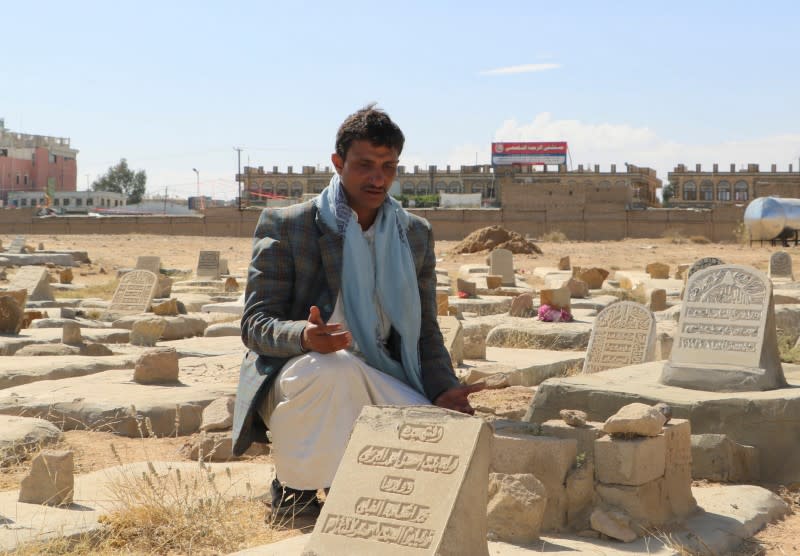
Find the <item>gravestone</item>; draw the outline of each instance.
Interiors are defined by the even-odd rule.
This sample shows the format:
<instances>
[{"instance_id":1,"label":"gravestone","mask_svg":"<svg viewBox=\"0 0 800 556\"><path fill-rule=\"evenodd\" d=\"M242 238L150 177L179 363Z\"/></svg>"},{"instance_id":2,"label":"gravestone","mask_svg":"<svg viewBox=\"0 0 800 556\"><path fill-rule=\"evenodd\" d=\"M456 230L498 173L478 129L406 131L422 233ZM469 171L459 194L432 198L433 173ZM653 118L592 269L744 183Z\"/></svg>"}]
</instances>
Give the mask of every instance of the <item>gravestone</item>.
<instances>
[{"instance_id":1,"label":"gravestone","mask_svg":"<svg viewBox=\"0 0 800 556\"><path fill-rule=\"evenodd\" d=\"M704 257L694 262L689 268L685 275L687 280L696 272L712 266L722 265L726 263L717 257Z\"/></svg>"},{"instance_id":2,"label":"gravestone","mask_svg":"<svg viewBox=\"0 0 800 556\"><path fill-rule=\"evenodd\" d=\"M26 289L29 301L54 301L53 293L46 268L39 266L21 266L11 279L8 289L11 290Z\"/></svg>"},{"instance_id":3,"label":"gravestone","mask_svg":"<svg viewBox=\"0 0 800 556\"><path fill-rule=\"evenodd\" d=\"M769 278L788 278L789 280L793 280L792 260L790 254L784 251L778 251L771 255L769 263Z\"/></svg>"},{"instance_id":4,"label":"gravestone","mask_svg":"<svg viewBox=\"0 0 800 556\"><path fill-rule=\"evenodd\" d=\"M25 238L22 236L17 236L8 247L7 252L11 254L21 254L25 252Z\"/></svg>"},{"instance_id":5,"label":"gravestone","mask_svg":"<svg viewBox=\"0 0 800 556\"><path fill-rule=\"evenodd\" d=\"M688 280L669 362L665 363L660 380L664 384L699 390L725 392L770 390L787 386L778 351L771 281L768 277L756 269L739 265L715 265L696 272Z\"/></svg>"},{"instance_id":6,"label":"gravestone","mask_svg":"<svg viewBox=\"0 0 800 556\"><path fill-rule=\"evenodd\" d=\"M449 301L449 297L447 292L436 291L437 316L448 316Z\"/></svg>"},{"instance_id":7,"label":"gravestone","mask_svg":"<svg viewBox=\"0 0 800 556\"><path fill-rule=\"evenodd\" d=\"M665 289L657 288L658 289L653 289L650 293L649 309L654 312L658 311L662 311L667 309L667 297Z\"/></svg>"},{"instance_id":8,"label":"gravestone","mask_svg":"<svg viewBox=\"0 0 800 556\"><path fill-rule=\"evenodd\" d=\"M576 277L581 280L587 283L588 287L591 289L600 289L603 287L603 283L610 273L606 270L601 268L594 267L586 269L581 268Z\"/></svg>"},{"instance_id":9,"label":"gravestone","mask_svg":"<svg viewBox=\"0 0 800 556\"><path fill-rule=\"evenodd\" d=\"M558 264L558 270L565 271L567 271L571 269L571 264L569 255L564 257L561 257Z\"/></svg>"},{"instance_id":10,"label":"gravestone","mask_svg":"<svg viewBox=\"0 0 800 556\"><path fill-rule=\"evenodd\" d=\"M137 259L135 269L140 270L147 270L151 272L157 276L160 274L160 270L161 264L160 257L156 256L138 256Z\"/></svg>"},{"instance_id":11,"label":"gravestone","mask_svg":"<svg viewBox=\"0 0 800 556\"><path fill-rule=\"evenodd\" d=\"M670 268L667 264L659 262L654 262L647 265L645 270L649 275L651 279L669 279L669 274Z\"/></svg>"},{"instance_id":12,"label":"gravestone","mask_svg":"<svg viewBox=\"0 0 800 556\"><path fill-rule=\"evenodd\" d=\"M481 419L429 406L399 407L366 406L357 420L331 489L309 540L302 553L306 556L403 556L407 555L434 556L488 556L487 536L487 499L489 464L491 453L491 431Z\"/></svg>"},{"instance_id":13,"label":"gravestone","mask_svg":"<svg viewBox=\"0 0 800 556\"><path fill-rule=\"evenodd\" d=\"M463 354L464 338L463 327L460 321L455 316L438 316L437 319L441 333L443 337L445 347L450 355L453 366L457 366L463 362Z\"/></svg>"},{"instance_id":14,"label":"gravestone","mask_svg":"<svg viewBox=\"0 0 800 556\"><path fill-rule=\"evenodd\" d=\"M562 286L561 288L553 289L540 289L540 306L547 305L554 309L563 309L567 311L571 311L571 294L569 288Z\"/></svg>"},{"instance_id":15,"label":"gravestone","mask_svg":"<svg viewBox=\"0 0 800 556\"><path fill-rule=\"evenodd\" d=\"M489 274L502 276L502 286L516 286L513 262L513 255L510 250L502 249L493 249L489 255L489 263L490 269Z\"/></svg>"},{"instance_id":16,"label":"gravestone","mask_svg":"<svg viewBox=\"0 0 800 556\"><path fill-rule=\"evenodd\" d=\"M594 323L588 345L586 357L583 368L583 373L592 373L651 361L655 359L656 324L653 314L641 304L630 301L621 301L609 305L598 314Z\"/></svg>"},{"instance_id":17,"label":"gravestone","mask_svg":"<svg viewBox=\"0 0 800 556\"><path fill-rule=\"evenodd\" d=\"M147 270L134 270L123 275L115 292L108 309L108 313L139 313L147 311L152 301L156 287L157 279L155 274Z\"/></svg>"},{"instance_id":18,"label":"gravestone","mask_svg":"<svg viewBox=\"0 0 800 556\"><path fill-rule=\"evenodd\" d=\"M196 272L197 278L203 278L218 279L220 276L220 251L210 251L202 250L199 254Z\"/></svg>"},{"instance_id":19,"label":"gravestone","mask_svg":"<svg viewBox=\"0 0 800 556\"><path fill-rule=\"evenodd\" d=\"M477 287L475 282L466 280L461 278L457 278L456 287L457 291L466 293L470 297L477 297Z\"/></svg>"},{"instance_id":20,"label":"gravestone","mask_svg":"<svg viewBox=\"0 0 800 556\"><path fill-rule=\"evenodd\" d=\"M512 301L509 311L509 315L515 317L532 317L534 314L534 307L532 295L529 293L524 293L515 297Z\"/></svg>"}]
</instances>

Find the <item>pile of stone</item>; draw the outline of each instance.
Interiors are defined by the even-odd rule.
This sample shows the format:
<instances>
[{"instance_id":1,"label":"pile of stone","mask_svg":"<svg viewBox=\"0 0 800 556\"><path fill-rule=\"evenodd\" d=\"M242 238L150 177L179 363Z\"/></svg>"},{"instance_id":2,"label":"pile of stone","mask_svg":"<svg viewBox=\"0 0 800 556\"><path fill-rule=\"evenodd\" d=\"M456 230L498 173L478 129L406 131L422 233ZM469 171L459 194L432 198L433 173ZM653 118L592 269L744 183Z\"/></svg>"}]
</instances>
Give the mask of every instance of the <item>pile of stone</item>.
<instances>
[{"instance_id":1,"label":"pile of stone","mask_svg":"<svg viewBox=\"0 0 800 556\"><path fill-rule=\"evenodd\" d=\"M496 225L477 230L471 233L454 248L453 252L458 254L465 253L472 253L499 248L506 249L516 254L542 254L541 248L532 241L527 239L519 233L507 230L501 226Z\"/></svg>"}]
</instances>

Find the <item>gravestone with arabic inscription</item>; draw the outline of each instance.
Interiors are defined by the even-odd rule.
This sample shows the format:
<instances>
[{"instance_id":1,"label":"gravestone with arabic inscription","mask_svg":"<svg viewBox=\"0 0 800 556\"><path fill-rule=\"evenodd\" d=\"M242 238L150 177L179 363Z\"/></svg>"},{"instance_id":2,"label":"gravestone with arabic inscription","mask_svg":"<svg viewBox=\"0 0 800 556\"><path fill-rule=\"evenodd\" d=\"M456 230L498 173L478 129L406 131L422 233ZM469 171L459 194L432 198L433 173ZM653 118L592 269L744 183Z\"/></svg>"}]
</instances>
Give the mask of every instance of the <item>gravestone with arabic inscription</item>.
<instances>
[{"instance_id":1,"label":"gravestone with arabic inscription","mask_svg":"<svg viewBox=\"0 0 800 556\"><path fill-rule=\"evenodd\" d=\"M598 314L594 323L583 368L583 373L591 373L638 364L654 360L655 356L656 322L652 312L642 305L631 301L621 301L609 305Z\"/></svg>"},{"instance_id":2,"label":"gravestone with arabic inscription","mask_svg":"<svg viewBox=\"0 0 800 556\"><path fill-rule=\"evenodd\" d=\"M196 272L197 278L203 278L218 279L220 276L220 251L210 251L202 250L199 254Z\"/></svg>"},{"instance_id":3,"label":"gravestone with arabic inscription","mask_svg":"<svg viewBox=\"0 0 800 556\"><path fill-rule=\"evenodd\" d=\"M502 277L502 286L516 286L513 262L513 256L512 252L506 249L495 249L490 252L488 259L490 268L489 275L498 275Z\"/></svg>"},{"instance_id":4,"label":"gravestone with arabic inscription","mask_svg":"<svg viewBox=\"0 0 800 556\"><path fill-rule=\"evenodd\" d=\"M155 274L147 270L134 270L123 275L115 292L108 309L108 313L139 313L147 311L153 299L157 282L157 278Z\"/></svg>"},{"instance_id":5,"label":"gravestone with arabic inscription","mask_svg":"<svg viewBox=\"0 0 800 556\"><path fill-rule=\"evenodd\" d=\"M21 236L16 236L9 246L7 252L11 254L21 254L25 252L25 237Z\"/></svg>"},{"instance_id":6,"label":"gravestone with arabic inscription","mask_svg":"<svg viewBox=\"0 0 800 556\"><path fill-rule=\"evenodd\" d=\"M717 257L704 257L697 260L691 265L686 273L686 277L687 279L693 275L696 272L712 266L722 265L726 263Z\"/></svg>"},{"instance_id":7,"label":"gravestone with arabic inscription","mask_svg":"<svg viewBox=\"0 0 800 556\"><path fill-rule=\"evenodd\" d=\"M771 255L769 263L769 278L781 278L793 280L792 260L790 254L784 251L778 251Z\"/></svg>"},{"instance_id":8,"label":"gravestone with arabic inscription","mask_svg":"<svg viewBox=\"0 0 800 556\"><path fill-rule=\"evenodd\" d=\"M15 290L26 289L29 301L54 301L53 291L50 285L48 273L46 268L39 266L21 266L11 279L8 288L10 290Z\"/></svg>"},{"instance_id":9,"label":"gravestone with arabic inscription","mask_svg":"<svg viewBox=\"0 0 800 556\"><path fill-rule=\"evenodd\" d=\"M660 380L664 384L699 390L726 392L770 390L787 386L778 351L771 281L765 274L751 267L724 264L709 267L692 274L687 283L675 338L669 361L665 363Z\"/></svg>"},{"instance_id":10,"label":"gravestone with arabic inscription","mask_svg":"<svg viewBox=\"0 0 800 556\"><path fill-rule=\"evenodd\" d=\"M302 554L306 556L385 556L437 555L446 556L488 556L487 535L487 499L489 462L491 458L491 433L488 425L478 418L430 406L388 407L366 406L357 420L328 496L310 539Z\"/></svg>"}]
</instances>

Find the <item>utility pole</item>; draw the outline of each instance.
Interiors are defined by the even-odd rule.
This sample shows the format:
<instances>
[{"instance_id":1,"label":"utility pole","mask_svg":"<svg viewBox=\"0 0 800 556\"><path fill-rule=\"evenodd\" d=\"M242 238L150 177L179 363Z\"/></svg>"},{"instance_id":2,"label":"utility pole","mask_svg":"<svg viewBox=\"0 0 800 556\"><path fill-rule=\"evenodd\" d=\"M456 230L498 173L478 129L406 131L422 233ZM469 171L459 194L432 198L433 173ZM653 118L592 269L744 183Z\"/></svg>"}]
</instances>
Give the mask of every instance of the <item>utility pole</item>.
<instances>
[{"instance_id":1,"label":"utility pole","mask_svg":"<svg viewBox=\"0 0 800 556\"><path fill-rule=\"evenodd\" d=\"M165 215L167 211L167 200L168 190L168 186L165 186L164 204L164 208L163 211Z\"/></svg>"},{"instance_id":2,"label":"utility pole","mask_svg":"<svg viewBox=\"0 0 800 556\"><path fill-rule=\"evenodd\" d=\"M238 200L238 207L240 211L243 210L242 203L242 198L241 175L241 153L243 149L240 147L235 147L233 148L237 153L237 174Z\"/></svg>"}]
</instances>

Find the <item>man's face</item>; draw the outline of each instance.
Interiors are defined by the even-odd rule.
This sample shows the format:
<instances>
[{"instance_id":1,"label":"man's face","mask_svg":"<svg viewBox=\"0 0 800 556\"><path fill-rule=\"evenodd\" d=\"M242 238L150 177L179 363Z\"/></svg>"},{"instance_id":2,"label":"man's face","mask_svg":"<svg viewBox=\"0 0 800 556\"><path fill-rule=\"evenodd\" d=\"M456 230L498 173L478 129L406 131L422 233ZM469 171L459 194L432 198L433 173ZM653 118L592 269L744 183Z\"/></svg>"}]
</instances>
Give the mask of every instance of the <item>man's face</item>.
<instances>
[{"instance_id":1,"label":"man's face","mask_svg":"<svg viewBox=\"0 0 800 556\"><path fill-rule=\"evenodd\" d=\"M367 140L356 140L351 145L344 160L337 154L332 154L332 161L340 177L350 205L361 218L377 211L385 199L396 175L399 159L399 155L396 149L384 146L375 146Z\"/></svg>"}]
</instances>

